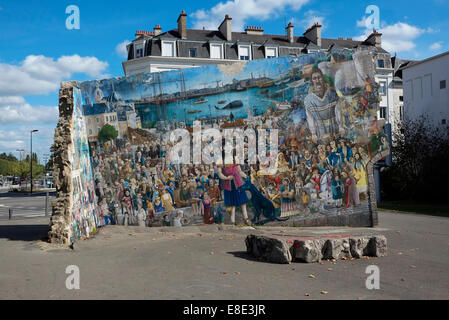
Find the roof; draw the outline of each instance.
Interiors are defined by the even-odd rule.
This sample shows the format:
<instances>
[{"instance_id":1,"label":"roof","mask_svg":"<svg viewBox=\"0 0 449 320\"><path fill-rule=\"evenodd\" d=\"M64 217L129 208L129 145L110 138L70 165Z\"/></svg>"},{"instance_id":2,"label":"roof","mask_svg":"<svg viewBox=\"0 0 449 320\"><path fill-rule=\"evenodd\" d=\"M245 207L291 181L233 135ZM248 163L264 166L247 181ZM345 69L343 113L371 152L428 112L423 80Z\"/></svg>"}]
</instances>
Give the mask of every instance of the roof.
<instances>
[{"instance_id":1,"label":"roof","mask_svg":"<svg viewBox=\"0 0 449 320\"><path fill-rule=\"evenodd\" d=\"M412 61L406 66L401 69L407 69L426 62L432 60L437 59L441 57L445 56L449 54L449 51L442 53L423 60L416 61Z\"/></svg>"},{"instance_id":2,"label":"roof","mask_svg":"<svg viewBox=\"0 0 449 320\"><path fill-rule=\"evenodd\" d=\"M177 28L165 32L148 40L146 46L144 56L160 56L162 51L160 40L179 40L179 57L189 57L189 50L187 47L196 49L198 58L208 58L210 54L207 43L214 42L221 42L226 43L225 50L225 56L229 59L238 59L238 44L242 43L251 43L255 45L253 49L253 58L256 59L264 58L264 53L257 48L257 46L262 47L267 45L280 47L282 51L278 55L294 55L299 54L303 49L316 50L328 50L333 47L339 47L353 49L357 48L374 50L380 53L389 54L385 50L365 41L353 40L350 38L345 39L341 38L337 39L321 38L321 47L304 36L294 36L293 43L289 43L287 35L265 34L261 33L232 32L232 41L227 41L225 36L218 30L186 29L186 38L182 39L180 34ZM128 60L133 60L132 47L129 53Z\"/></svg>"}]
</instances>

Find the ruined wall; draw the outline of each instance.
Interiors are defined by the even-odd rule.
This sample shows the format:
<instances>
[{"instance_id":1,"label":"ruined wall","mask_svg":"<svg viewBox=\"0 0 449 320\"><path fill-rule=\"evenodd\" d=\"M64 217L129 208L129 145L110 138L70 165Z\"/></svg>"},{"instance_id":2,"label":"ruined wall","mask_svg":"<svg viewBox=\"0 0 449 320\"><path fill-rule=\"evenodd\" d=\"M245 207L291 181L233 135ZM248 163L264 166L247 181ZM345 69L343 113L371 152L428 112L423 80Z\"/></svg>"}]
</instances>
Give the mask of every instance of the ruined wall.
<instances>
[{"instance_id":1,"label":"ruined wall","mask_svg":"<svg viewBox=\"0 0 449 320\"><path fill-rule=\"evenodd\" d=\"M70 242L94 232L97 227L108 224L121 224L146 226L233 222L232 209L237 209L236 222L243 222L245 207L252 223L303 226L338 225L357 226L371 226L377 223L372 167L374 163L388 154L389 146L383 130L383 122L376 119L379 97L374 78L373 55L368 51L354 52L344 49L293 57L285 57L239 63L233 66L214 66L78 83L75 89L62 86L60 97L60 118L55 136L58 148L57 167L55 172L58 194L54 207L51 233L54 239L66 239ZM224 133L225 129L240 129L256 134L230 140L213 139L204 132ZM242 153L236 152L234 165L226 164L216 150L232 156L227 147L244 145ZM178 140L185 132L188 136L188 149L184 149ZM254 149L260 157L256 164L248 160ZM279 137L273 142L267 138L276 131ZM188 150L188 157L182 159L183 150ZM267 152L262 152L265 143Z\"/></svg>"},{"instance_id":2,"label":"ruined wall","mask_svg":"<svg viewBox=\"0 0 449 320\"><path fill-rule=\"evenodd\" d=\"M71 243L77 239L86 237L95 232L98 224L97 219L97 201L94 191L94 184L85 124L81 102L81 93L77 82L65 82L61 85L59 108L59 119L55 134L54 177L57 197L52 203L51 229L49 233L50 242L59 243Z\"/></svg>"}]
</instances>

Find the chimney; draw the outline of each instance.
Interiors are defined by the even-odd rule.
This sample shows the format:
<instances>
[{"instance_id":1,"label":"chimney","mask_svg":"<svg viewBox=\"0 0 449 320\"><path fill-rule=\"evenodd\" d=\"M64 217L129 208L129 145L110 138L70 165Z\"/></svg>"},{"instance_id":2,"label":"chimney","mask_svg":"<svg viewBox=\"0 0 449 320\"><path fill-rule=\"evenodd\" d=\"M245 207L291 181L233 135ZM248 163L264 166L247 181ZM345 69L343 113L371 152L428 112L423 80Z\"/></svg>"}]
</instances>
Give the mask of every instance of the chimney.
<instances>
[{"instance_id":1,"label":"chimney","mask_svg":"<svg viewBox=\"0 0 449 320\"><path fill-rule=\"evenodd\" d=\"M162 32L162 27L161 29L160 25L157 24L154 28L153 30L154 32L154 36L157 36L161 34Z\"/></svg>"},{"instance_id":2,"label":"chimney","mask_svg":"<svg viewBox=\"0 0 449 320\"><path fill-rule=\"evenodd\" d=\"M381 47L381 36L383 35L375 30L373 30L373 32L369 35L365 41L366 43L370 43L369 44L379 48Z\"/></svg>"},{"instance_id":3,"label":"chimney","mask_svg":"<svg viewBox=\"0 0 449 320\"><path fill-rule=\"evenodd\" d=\"M309 40L316 44L317 46L321 47L321 31L322 25L320 25L317 21L314 25L307 29L303 35Z\"/></svg>"},{"instance_id":4,"label":"chimney","mask_svg":"<svg viewBox=\"0 0 449 320\"><path fill-rule=\"evenodd\" d=\"M227 15L226 15L223 21L220 25L218 29L221 34L225 37L227 41L232 41L232 30L231 26L232 18Z\"/></svg>"},{"instance_id":5,"label":"chimney","mask_svg":"<svg viewBox=\"0 0 449 320\"><path fill-rule=\"evenodd\" d=\"M183 9L181 13L179 16L177 21L178 23L178 31L182 39L186 39L187 37L187 30L186 26L187 20L187 15Z\"/></svg>"},{"instance_id":6,"label":"chimney","mask_svg":"<svg viewBox=\"0 0 449 320\"><path fill-rule=\"evenodd\" d=\"M294 27L292 23L290 21L288 25L286 28L287 38L290 43L293 43L294 41Z\"/></svg>"},{"instance_id":7,"label":"chimney","mask_svg":"<svg viewBox=\"0 0 449 320\"><path fill-rule=\"evenodd\" d=\"M137 31L136 31L135 35L136 39L141 35L142 35L152 38L154 36L154 32L150 31L147 31L139 30Z\"/></svg>"},{"instance_id":8,"label":"chimney","mask_svg":"<svg viewBox=\"0 0 449 320\"><path fill-rule=\"evenodd\" d=\"M263 35L264 30L260 27L252 26L247 26L245 30L246 33L248 34L259 35Z\"/></svg>"}]
</instances>

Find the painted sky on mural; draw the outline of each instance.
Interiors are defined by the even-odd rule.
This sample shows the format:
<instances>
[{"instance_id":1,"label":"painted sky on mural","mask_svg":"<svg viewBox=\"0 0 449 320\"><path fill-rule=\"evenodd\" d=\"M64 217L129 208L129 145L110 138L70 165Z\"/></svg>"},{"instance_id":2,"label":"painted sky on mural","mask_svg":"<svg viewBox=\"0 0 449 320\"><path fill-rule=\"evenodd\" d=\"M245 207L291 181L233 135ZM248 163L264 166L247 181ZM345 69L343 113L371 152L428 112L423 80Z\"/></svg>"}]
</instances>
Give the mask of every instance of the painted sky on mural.
<instances>
[{"instance_id":1,"label":"painted sky on mural","mask_svg":"<svg viewBox=\"0 0 449 320\"><path fill-rule=\"evenodd\" d=\"M175 28L178 15L183 8L188 14L188 28L216 28L226 13L231 15L235 31L241 31L247 25L261 25L267 33L284 34L284 22L292 21L295 26L295 34L302 34L306 28L317 21L323 23L323 37L335 38L340 37L364 38L370 32L364 26L365 8L372 3L379 6L383 47L393 54L397 52L401 58L422 59L449 50L449 35L443 31L449 29L449 20L446 14L449 8L449 0L431 0L410 5L410 1L405 0L387 1L368 1L296 0L194 1L188 3L178 0L171 1L169 7L162 1L136 0L132 2L88 1L81 0L69 1L46 0L0 1L0 152L12 152L17 155L16 149L21 148L29 151L29 132L31 128L40 130L33 138L33 148L40 157L49 151L57 118L58 91L60 80L84 80L123 75L122 66L124 45L133 38L135 30L151 30L155 24L160 24L164 31ZM81 30L67 30L65 26L66 15L65 8L72 3L80 8L81 20Z\"/></svg>"}]
</instances>

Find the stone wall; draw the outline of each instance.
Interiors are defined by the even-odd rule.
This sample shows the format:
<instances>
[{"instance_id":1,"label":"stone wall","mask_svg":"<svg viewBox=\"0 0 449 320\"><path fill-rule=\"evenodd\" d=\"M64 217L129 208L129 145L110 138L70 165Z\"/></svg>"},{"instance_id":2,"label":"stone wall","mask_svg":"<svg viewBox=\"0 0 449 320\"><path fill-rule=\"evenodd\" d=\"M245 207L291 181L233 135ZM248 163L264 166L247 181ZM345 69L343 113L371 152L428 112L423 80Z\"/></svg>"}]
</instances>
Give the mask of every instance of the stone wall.
<instances>
[{"instance_id":1,"label":"stone wall","mask_svg":"<svg viewBox=\"0 0 449 320\"><path fill-rule=\"evenodd\" d=\"M71 82L62 82L59 94L59 118L54 137L54 144L55 148L54 155L54 169L53 174L56 191L56 199L52 201L52 214L50 222L51 228L49 232L49 238L52 243L69 244L71 236L71 227L72 218L71 214L72 202L72 167L69 158L69 149L72 139L72 121L74 105L73 94L74 87L77 83L73 81Z\"/></svg>"}]
</instances>

